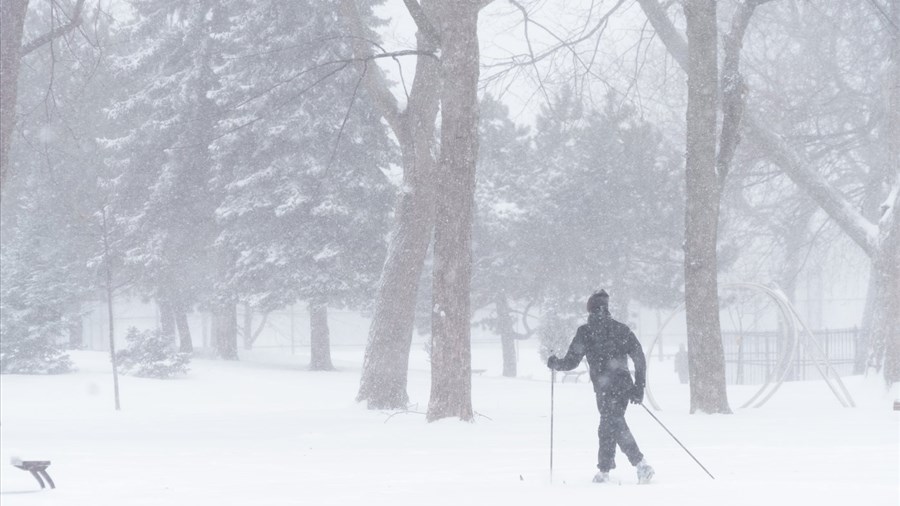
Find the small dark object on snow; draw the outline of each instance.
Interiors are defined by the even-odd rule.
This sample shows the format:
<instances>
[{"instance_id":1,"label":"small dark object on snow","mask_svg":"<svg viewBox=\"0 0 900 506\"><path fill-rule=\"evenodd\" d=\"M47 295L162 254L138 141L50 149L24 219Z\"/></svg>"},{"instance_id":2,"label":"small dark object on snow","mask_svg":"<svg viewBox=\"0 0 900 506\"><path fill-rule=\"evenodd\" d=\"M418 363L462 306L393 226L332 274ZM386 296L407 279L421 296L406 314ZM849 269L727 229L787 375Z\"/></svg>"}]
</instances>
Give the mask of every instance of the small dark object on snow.
<instances>
[{"instance_id":1,"label":"small dark object on snow","mask_svg":"<svg viewBox=\"0 0 900 506\"><path fill-rule=\"evenodd\" d=\"M45 478L50 487L51 488L55 488L55 484L45 469L52 463L49 461L23 461L17 458L13 458L11 462L12 465L20 469L28 471L37 479L42 489L46 488L44 481Z\"/></svg>"},{"instance_id":2,"label":"small dark object on snow","mask_svg":"<svg viewBox=\"0 0 900 506\"><path fill-rule=\"evenodd\" d=\"M898 411L900 411L900 400L896 400L893 404L893 410Z\"/></svg>"}]
</instances>

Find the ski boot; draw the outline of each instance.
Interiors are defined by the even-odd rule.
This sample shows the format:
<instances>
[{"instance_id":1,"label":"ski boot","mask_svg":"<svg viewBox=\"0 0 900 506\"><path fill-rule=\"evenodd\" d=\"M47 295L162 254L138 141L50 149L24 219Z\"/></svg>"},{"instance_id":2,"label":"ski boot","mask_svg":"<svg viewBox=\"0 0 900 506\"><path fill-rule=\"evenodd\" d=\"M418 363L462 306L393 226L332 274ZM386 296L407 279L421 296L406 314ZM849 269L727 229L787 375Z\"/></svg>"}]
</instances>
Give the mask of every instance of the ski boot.
<instances>
[{"instance_id":1,"label":"ski boot","mask_svg":"<svg viewBox=\"0 0 900 506\"><path fill-rule=\"evenodd\" d=\"M655 473L654 469L646 462L646 459L642 459L636 466L636 469L638 481L639 484L643 484L647 483L651 480Z\"/></svg>"}]
</instances>

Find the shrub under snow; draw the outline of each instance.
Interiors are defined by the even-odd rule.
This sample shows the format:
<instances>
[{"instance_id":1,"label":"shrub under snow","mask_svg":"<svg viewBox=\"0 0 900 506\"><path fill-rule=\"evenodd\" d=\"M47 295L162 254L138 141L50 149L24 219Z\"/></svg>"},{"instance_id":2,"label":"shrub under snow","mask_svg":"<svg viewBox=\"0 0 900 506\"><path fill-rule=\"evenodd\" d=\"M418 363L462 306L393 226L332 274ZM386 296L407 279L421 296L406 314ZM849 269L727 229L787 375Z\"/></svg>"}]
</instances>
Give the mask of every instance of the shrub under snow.
<instances>
[{"instance_id":1,"label":"shrub under snow","mask_svg":"<svg viewBox=\"0 0 900 506\"><path fill-rule=\"evenodd\" d=\"M171 340L166 338L157 330L149 330L141 331L131 326L126 336L127 348L116 353L116 361L120 371L124 374L141 377L165 379L173 376L187 374L191 354L178 352Z\"/></svg>"}]
</instances>

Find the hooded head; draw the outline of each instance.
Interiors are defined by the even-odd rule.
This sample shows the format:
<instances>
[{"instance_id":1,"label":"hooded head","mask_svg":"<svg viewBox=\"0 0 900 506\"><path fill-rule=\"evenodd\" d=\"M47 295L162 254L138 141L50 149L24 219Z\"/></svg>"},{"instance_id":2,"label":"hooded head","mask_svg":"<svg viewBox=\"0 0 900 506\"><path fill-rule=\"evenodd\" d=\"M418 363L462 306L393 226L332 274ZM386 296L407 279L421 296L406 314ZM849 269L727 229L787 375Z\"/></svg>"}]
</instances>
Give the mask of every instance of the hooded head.
<instances>
[{"instance_id":1,"label":"hooded head","mask_svg":"<svg viewBox=\"0 0 900 506\"><path fill-rule=\"evenodd\" d=\"M591 314L597 313L608 314L609 296L605 290L601 289L601 290L591 295L587 303L587 311Z\"/></svg>"}]
</instances>

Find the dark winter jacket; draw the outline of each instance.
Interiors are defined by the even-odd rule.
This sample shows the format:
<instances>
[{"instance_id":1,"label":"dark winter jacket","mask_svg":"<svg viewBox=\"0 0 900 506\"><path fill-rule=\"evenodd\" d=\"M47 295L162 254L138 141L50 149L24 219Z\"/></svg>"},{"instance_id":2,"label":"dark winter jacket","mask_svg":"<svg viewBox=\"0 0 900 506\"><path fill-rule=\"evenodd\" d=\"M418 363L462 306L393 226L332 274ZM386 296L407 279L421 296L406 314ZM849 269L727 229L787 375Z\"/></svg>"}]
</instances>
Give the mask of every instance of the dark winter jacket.
<instances>
[{"instance_id":1,"label":"dark winter jacket","mask_svg":"<svg viewBox=\"0 0 900 506\"><path fill-rule=\"evenodd\" d=\"M571 370L578 366L586 355L594 390L598 393L610 393L616 395L630 395L636 385L642 392L646 381L646 361L641 345L631 330L625 325L611 318L608 313L598 312L589 314L588 323L579 327L566 355L557 362L554 368L558 370ZM628 368L627 357L631 357L635 370L635 377L633 382Z\"/></svg>"}]
</instances>

